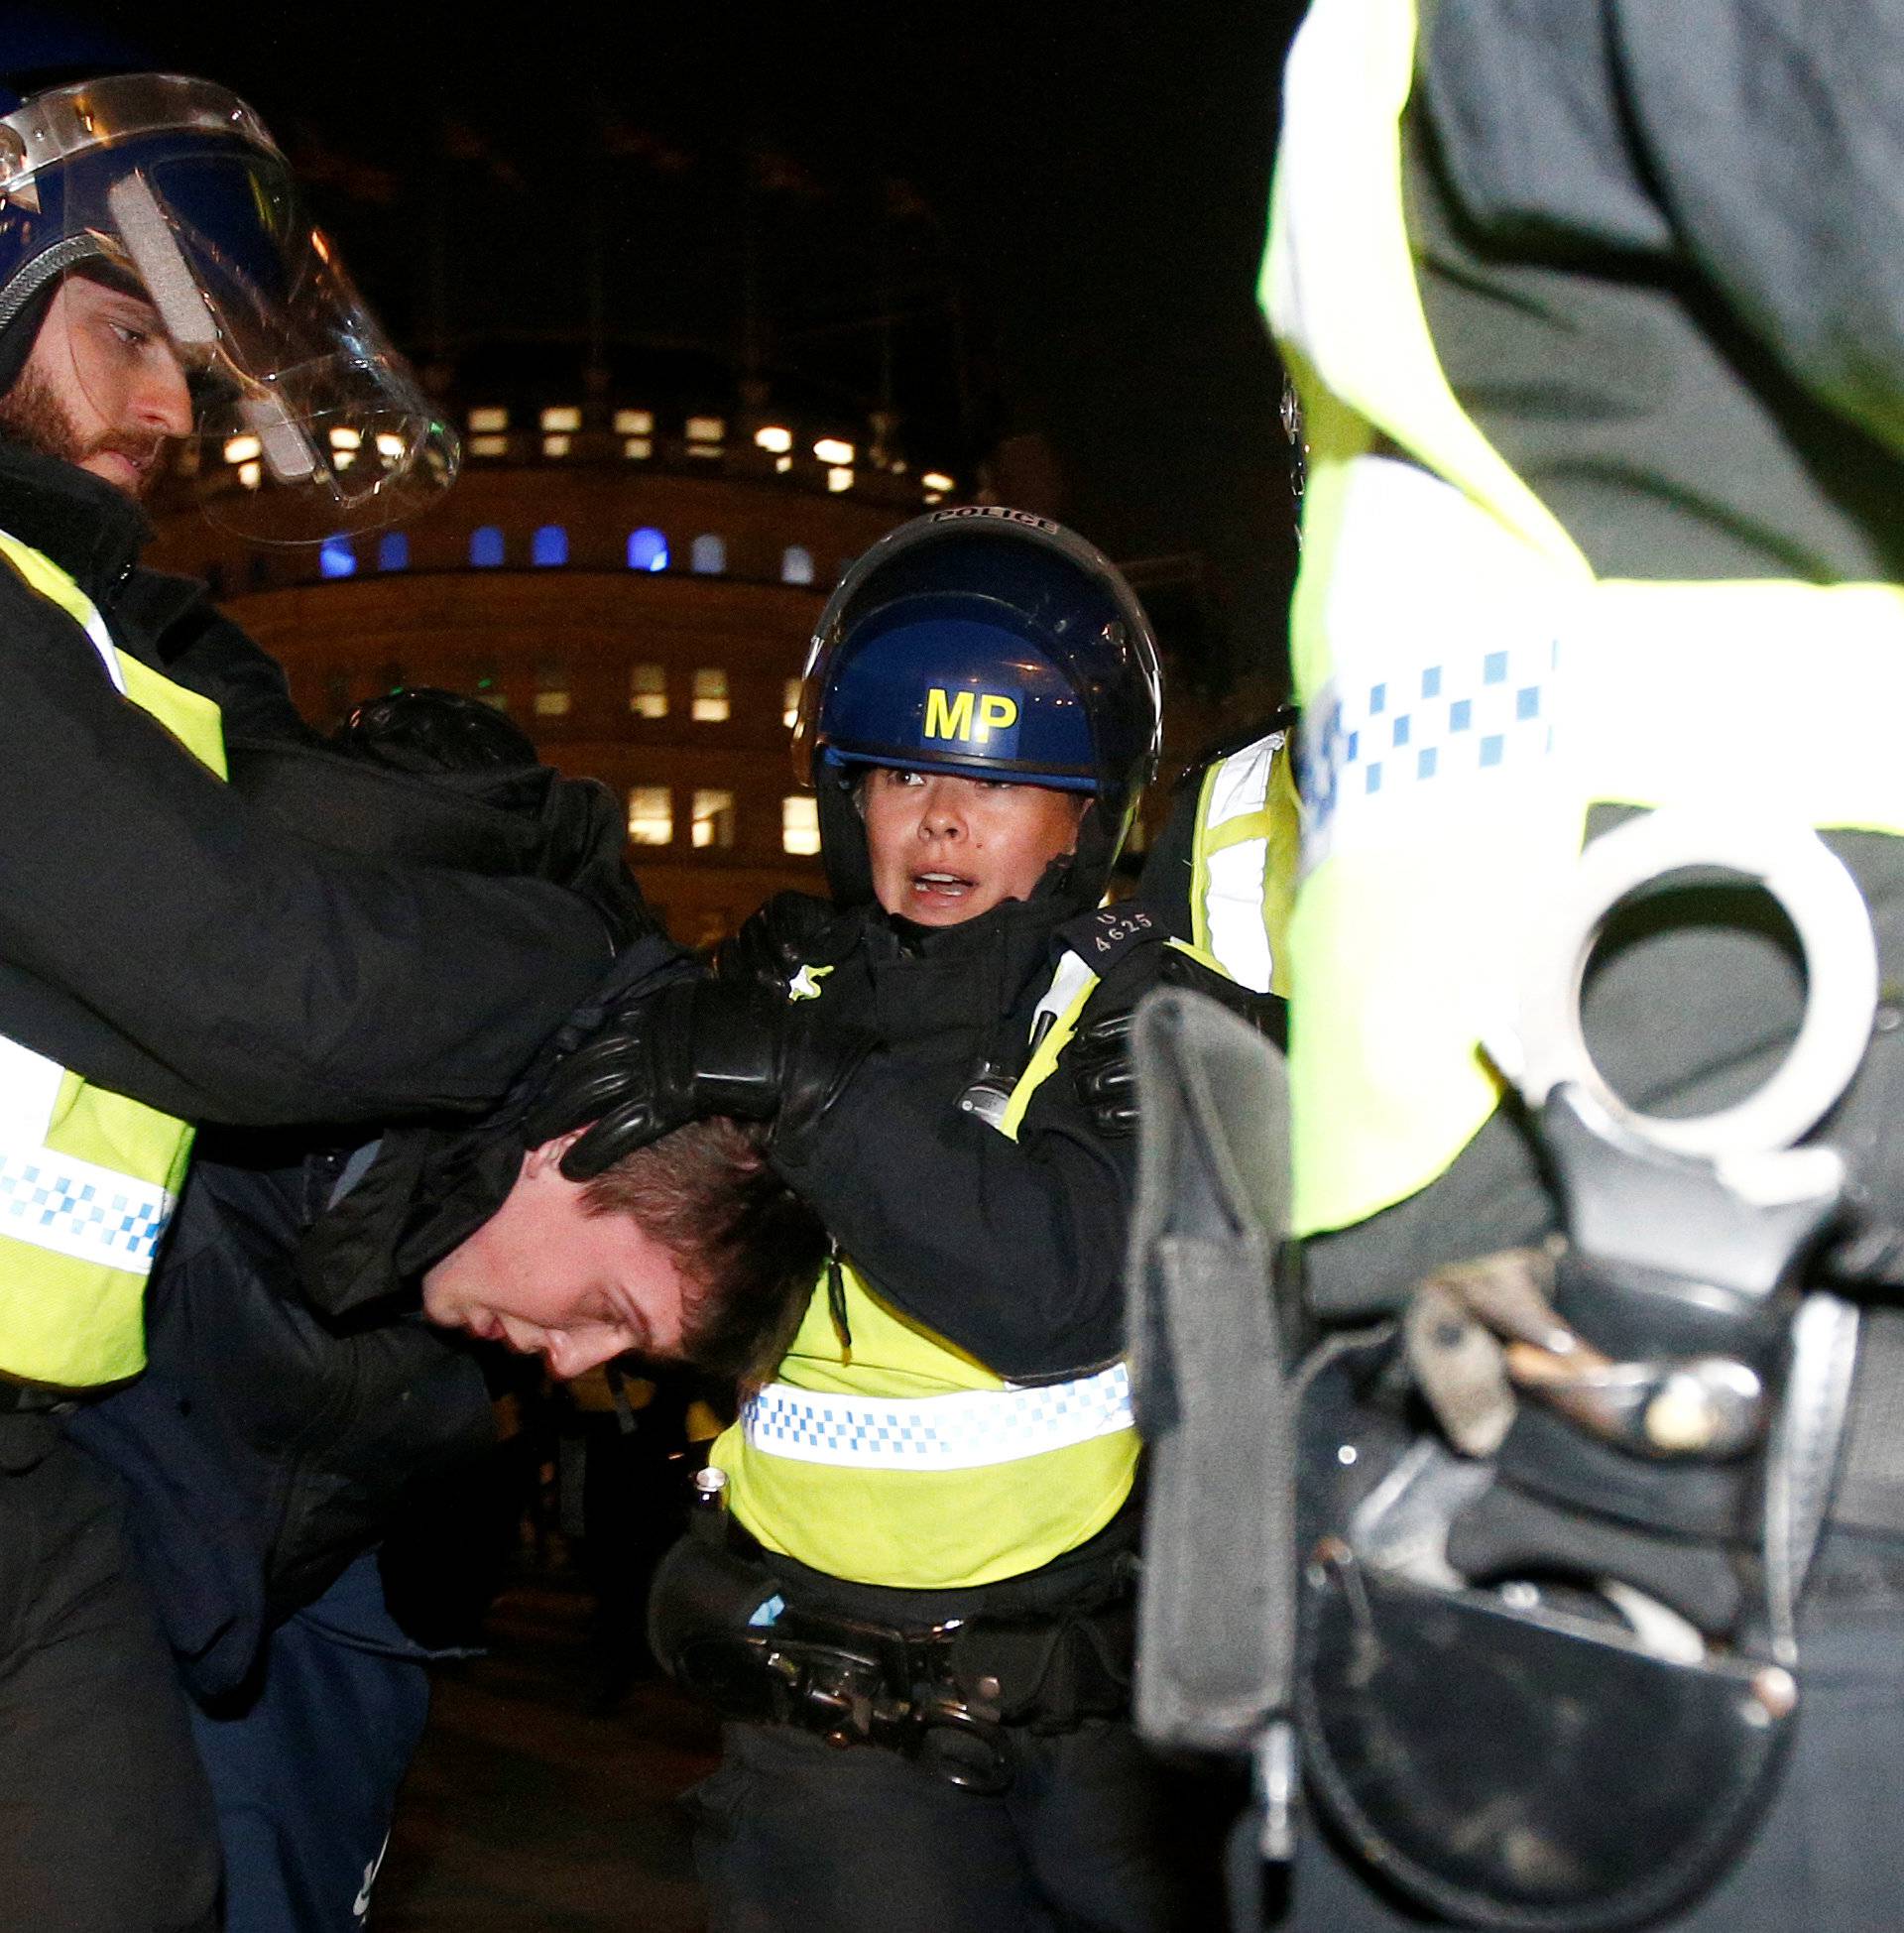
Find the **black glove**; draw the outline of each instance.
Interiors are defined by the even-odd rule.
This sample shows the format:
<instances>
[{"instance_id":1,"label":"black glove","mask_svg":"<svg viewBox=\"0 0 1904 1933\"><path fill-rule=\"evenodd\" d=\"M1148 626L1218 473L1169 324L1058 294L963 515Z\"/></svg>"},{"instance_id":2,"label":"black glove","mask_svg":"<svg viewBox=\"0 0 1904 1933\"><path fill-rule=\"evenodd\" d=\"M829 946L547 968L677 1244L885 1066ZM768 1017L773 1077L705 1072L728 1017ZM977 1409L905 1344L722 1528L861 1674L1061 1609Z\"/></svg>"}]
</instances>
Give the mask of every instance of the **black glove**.
<instances>
[{"instance_id":1,"label":"black glove","mask_svg":"<svg viewBox=\"0 0 1904 1933\"><path fill-rule=\"evenodd\" d=\"M1065 1054L1079 1098L1091 1114L1097 1133L1108 1137L1130 1136L1137 1127L1136 1086L1130 1045L1137 1002L1118 1004L1079 1027ZM1282 1046L1286 1040L1285 1003L1277 996L1255 993L1219 974L1177 947L1165 948L1152 986L1185 986L1214 999Z\"/></svg>"},{"instance_id":2,"label":"black glove","mask_svg":"<svg viewBox=\"0 0 1904 1933\"><path fill-rule=\"evenodd\" d=\"M623 1156L693 1121L719 1115L774 1124L774 1142L809 1128L821 1118L875 1043L871 1033L821 1023L808 1002L789 1006L760 988L697 980L672 985L616 1015L594 1038L557 1066L524 1122L524 1143L532 1148L583 1127L587 1130L562 1158L561 1171L572 1180L590 1180Z\"/></svg>"},{"instance_id":3,"label":"black glove","mask_svg":"<svg viewBox=\"0 0 1904 1933\"><path fill-rule=\"evenodd\" d=\"M720 944L713 957L714 977L725 983L759 985L782 993L802 965L830 965L851 947L857 932L830 903L793 891L775 895L746 920L737 933Z\"/></svg>"}]
</instances>

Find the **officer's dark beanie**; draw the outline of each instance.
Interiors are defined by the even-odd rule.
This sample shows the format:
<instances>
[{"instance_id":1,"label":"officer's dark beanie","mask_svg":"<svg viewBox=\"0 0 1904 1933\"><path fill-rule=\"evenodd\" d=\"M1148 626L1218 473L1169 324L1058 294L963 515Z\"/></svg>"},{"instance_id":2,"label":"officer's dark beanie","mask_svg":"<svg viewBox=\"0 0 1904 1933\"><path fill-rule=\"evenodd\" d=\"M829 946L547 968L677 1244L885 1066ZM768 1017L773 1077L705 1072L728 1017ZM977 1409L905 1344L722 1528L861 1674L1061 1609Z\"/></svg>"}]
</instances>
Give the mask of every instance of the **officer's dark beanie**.
<instances>
[{"instance_id":1,"label":"officer's dark beanie","mask_svg":"<svg viewBox=\"0 0 1904 1933\"><path fill-rule=\"evenodd\" d=\"M14 318L0 333L0 398L10 393L21 374L61 279L55 276L30 296Z\"/></svg>"}]
</instances>

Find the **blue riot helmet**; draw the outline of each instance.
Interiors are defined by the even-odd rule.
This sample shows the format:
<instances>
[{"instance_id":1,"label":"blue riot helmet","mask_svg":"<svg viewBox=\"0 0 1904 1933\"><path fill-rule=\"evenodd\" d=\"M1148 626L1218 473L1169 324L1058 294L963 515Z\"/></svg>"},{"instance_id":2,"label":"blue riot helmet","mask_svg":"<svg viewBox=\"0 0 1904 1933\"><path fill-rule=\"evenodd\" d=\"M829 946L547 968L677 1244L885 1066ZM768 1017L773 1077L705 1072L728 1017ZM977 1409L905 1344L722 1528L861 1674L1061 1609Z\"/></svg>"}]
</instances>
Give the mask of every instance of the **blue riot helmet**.
<instances>
[{"instance_id":1,"label":"blue riot helmet","mask_svg":"<svg viewBox=\"0 0 1904 1933\"><path fill-rule=\"evenodd\" d=\"M120 74L44 89L0 115L0 342L12 327L31 338L72 275L104 283L150 303L188 388L200 496L212 520L260 542L305 542L394 522L430 502L454 479L457 438L356 293L330 242L302 210L289 165L250 107L216 84L168 74ZM75 352L72 375L85 389L101 380ZM19 336L7 345L24 360Z\"/></svg>"},{"instance_id":2,"label":"blue riot helmet","mask_svg":"<svg viewBox=\"0 0 1904 1933\"><path fill-rule=\"evenodd\" d=\"M1093 798L1063 890L1081 905L1096 904L1157 760L1160 733L1160 678L1154 634L1138 600L1112 563L1089 543L1047 519L993 505L932 512L886 536L851 566L824 611L809 649L794 739L795 772L818 792L823 855L836 896L850 902L871 893L863 830L851 796L862 769L879 765L1081 791Z\"/></svg>"}]
</instances>

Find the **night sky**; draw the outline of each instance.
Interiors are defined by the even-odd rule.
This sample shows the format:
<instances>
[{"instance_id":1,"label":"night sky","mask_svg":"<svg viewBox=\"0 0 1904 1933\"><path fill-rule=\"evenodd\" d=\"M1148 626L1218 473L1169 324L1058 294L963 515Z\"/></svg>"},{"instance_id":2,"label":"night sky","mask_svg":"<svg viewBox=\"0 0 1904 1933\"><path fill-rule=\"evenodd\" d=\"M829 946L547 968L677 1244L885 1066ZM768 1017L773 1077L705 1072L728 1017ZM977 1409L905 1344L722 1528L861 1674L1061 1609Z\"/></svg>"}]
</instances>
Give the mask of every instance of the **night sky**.
<instances>
[{"instance_id":1,"label":"night sky","mask_svg":"<svg viewBox=\"0 0 1904 1933\"><path fill-rule=\"evenodd\" d=\"M903 442L925 460L957 465L1012 436L1006 472L1118 556L1200 556L1215 624L1211 650L1249 670L1278 663L1291 552L1286 455L1276 410L1280 378L1253 306L1281 55L1296 10L1291 0L1021 8L891 5L626 7L584 25L570 8L517 8L501 30L476 11L405 1L335 8L197 0L164 9L0 9L9 64L68 61L172 67L220 79L249 98L301 169L318 216L337 236L362 288L419 362L440 345L465 362L484 343L541 343L552 368L573 368L592 334L617 372L662 366L688 392L750 362L787 404L894 407Z\"/></svg>"}]
</instances>

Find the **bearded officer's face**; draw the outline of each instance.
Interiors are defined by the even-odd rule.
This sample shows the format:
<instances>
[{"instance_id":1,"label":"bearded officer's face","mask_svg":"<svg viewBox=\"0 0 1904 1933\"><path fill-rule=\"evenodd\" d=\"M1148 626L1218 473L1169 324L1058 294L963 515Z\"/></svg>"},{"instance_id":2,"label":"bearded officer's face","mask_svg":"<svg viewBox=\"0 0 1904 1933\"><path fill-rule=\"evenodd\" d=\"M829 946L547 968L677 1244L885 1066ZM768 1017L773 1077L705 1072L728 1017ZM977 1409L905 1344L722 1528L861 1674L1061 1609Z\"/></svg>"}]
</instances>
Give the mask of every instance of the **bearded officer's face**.
<instances>
[{"instance_id":1,"label":"bearded officer's face","mask_svg":"<svg viewBox=\"0 0 1904 1933\"><path fill-rule=\"evenodd\" d=\"M166 443L191 431L192 408L183 372L155 308L136 294L75 274L67 276L54 297L19 378L0 402L0 424L40 452L68 461L135 497L143 496L154 480Z\"/></svg>"}]
</instances>

